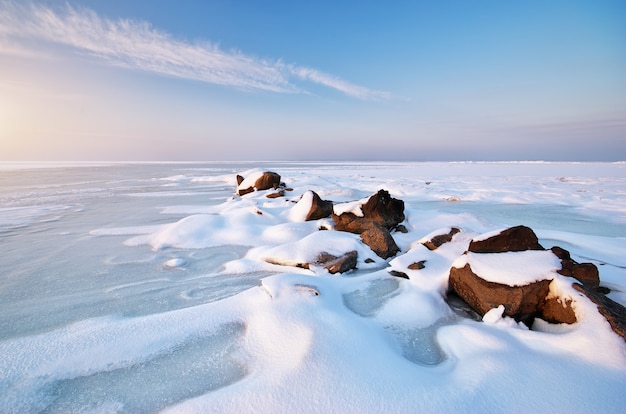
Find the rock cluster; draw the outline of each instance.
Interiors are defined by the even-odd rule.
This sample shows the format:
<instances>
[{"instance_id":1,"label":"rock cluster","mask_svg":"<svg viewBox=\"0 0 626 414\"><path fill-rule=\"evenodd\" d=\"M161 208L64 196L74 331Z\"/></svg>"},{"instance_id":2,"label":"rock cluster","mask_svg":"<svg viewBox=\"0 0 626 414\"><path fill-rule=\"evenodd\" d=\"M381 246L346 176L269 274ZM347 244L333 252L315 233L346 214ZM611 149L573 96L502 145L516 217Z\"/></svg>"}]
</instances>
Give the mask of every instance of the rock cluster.
<instances>
[{"instance_id":1,"label":"rock cluster","mask_svg":"<svg viewBox=\"0 0 626 414\"><path fill-rule=\"evenodd\" d=\"M360 206L363 215L359 216L351 212L336 214L333 209L334 203L329 200L324 200L315 192L311 190L310 205L304 219L306 221L323 219L332 216L336 231L344 231L359 234L363 242L367 245L381 258L386 259L397 254L400 250L390 232L396 230L406 232L406 227L399 225L405 219L404 212L404 201L393 198L386 190L381 189ZM267 171L248 178L237 175L237 195L241 196L256 191L280 189L278 192L270 192L266 196L272 198L284 195L284 190L289 190L281 180L281 176L275 172ZM330 264L318 260L318 264L323 264L332 273L341 273L356 267L357 252L349 252L338 258L329 259ZM283 264L308 268L309 263L294 263L282 261L273 261L274 264Z\"/></svg>"},{"instance_id":2,"label":"rock cluster","mask_svg":"<svg viewBox=\"0 0 626 414\"><path fill-rule=\"evenodd\" d=\"M553 256L556 263L560 263L560 269L555 269L555 273L572 278L572 285L598 306L599 312L603 314L617 333L626 339L626 309L599 292L599 274L596 266L591 263L579 263L573 260L567 250L557 246L546 251L539 243L536 235L529 227L517 226L502 231L497 234L470 242L466 255L468 260L461 261L462 267L452 266L449 275L449 294L460 297L476 312L482 316L492 309L504 305L504 314L530 326L537 317L552 323L575 323L577 318L573 303L576 299L571 297L560 297L552 292L551 286L557 275L546 274L545 277L514 285L493 282L472 268L471 254L477 255L478 261L482 255L500 255L509 253L535 251L544 257L548 255ZM505 262L498 270L504 273L510 272Z\"/></svg>"},{"instance_id":3,"label":"rock cluster","mask_svg":"<svg viewBox=\"0 0 626 414\"><path fill-rule=\"evenodd\" d=\"M461 309L465 315L480 318L495 308L504 307L503 316L508 316L531 327L536 317L551 323L564 323L571 324L577 322L575 302L586 298L595 304L617 334L626 339L626 308L608 298L600 285L599 272L593 263L577 263L566 249L556 246L546 249L542 246L533 230L525 226L516 226L470 240L466 252L449 268L447 301L454 310ZM393 198L388 191L382 189L348 211L337 207L331 200L323 200L317 193L310 191L304 194L298 203L300 208L296 220L318 220L332 217L335 231L343 231L360 235L362 241L381 258L388 259L400 251L392 235L392 231L405 232L409 231L401 224L405 219L403 201ZM330 274L341 273L357 268L358 251L350 251L337 256L321 251L311 263L274 259L265 259L271 263L308 269L314 266L324 267ZM237 176L237 195L243 195L254 191L271 190L266 195L270 197L281 197L287 189L278 173L267 171L247 179ZM520 256L532 269L533 261L547 261L549 270L539 275L531 275L526 279L506 279L508 274L524 274L526 269L520 269ZM440 234L435 234L420 244L432 251L451 241L461 230L453 227ZM564 277L571 278L571 284L580 295L560 296L554 284ZM506 276L490 280L489 274L484 274L484 263L495 257L497 265L496 273ZM406 267L413 271L424 269L427 260L418 260ZM390 275L410 279L406 273L394 269L390 271ZM320 229L329 228L324 224ZM373 261L369 257L365 263Z\"/></svg>"}]
</instances>

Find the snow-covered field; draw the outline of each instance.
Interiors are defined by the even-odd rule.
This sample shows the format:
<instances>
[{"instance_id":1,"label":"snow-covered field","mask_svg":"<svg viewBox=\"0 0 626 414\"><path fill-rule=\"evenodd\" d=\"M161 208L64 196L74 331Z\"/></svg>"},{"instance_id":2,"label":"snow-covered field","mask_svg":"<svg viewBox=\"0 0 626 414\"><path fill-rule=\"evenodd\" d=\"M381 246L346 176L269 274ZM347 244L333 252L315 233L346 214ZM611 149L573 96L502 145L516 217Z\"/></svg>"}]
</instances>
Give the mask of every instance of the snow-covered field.
<instances>
[{"instance_id":1,"label":"snow-covered field","mask_svg":"<svg viewBox=\"0 0 626 414\"><path fill-rule=\"evenodd\" d=\"M165 412L273 413L558 412L597 413L623 412L626 402L626 344L592 308L579 309L579 323L560 326L537 322L532 330L492 311L481 322L457 315L444 300L449 270L473 238L521 223L534 229L544 247L558 245L570 251L574 260L597 264L602 285L611 289L610 298L626 306L626 163L318 163L260 162L188 164L0 164L0 412ZM392 233L402 252L386 261L376 256L355 234L317 229L332 226L331 218L305 222L298 200L308 189L337 204L365 199L381 189L404 201L407 233ZM267 263L267 257L310 262L321 251L337 254L356 249L359 269L333 276L321 268L304 269ZM263 170L276 171L291 190L279 198L267 199L265 190L235 197L236 173L246 177ZM451 242L432 252L418 242L453 226L462 229ZM407 270L408 264L425 259L425 269ZM390 269L407 273L409 280L390 275Z\"/></svg>"}]
</instances>

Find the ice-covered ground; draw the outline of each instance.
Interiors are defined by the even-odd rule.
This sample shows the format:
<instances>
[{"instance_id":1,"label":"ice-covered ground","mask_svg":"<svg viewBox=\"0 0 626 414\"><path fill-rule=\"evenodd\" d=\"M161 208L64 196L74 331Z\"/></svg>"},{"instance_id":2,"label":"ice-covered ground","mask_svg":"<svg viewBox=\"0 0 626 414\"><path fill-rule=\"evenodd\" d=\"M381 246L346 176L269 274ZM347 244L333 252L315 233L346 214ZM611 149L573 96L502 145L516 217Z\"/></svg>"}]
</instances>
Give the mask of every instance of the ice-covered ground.
<instances>
[{"instance_id":1,"label":"ice-covered ground","mask_svg":"<svg viewBox=\"0 0 626 414\"><path fill-rule=\"evenodd\" d=\"M535 229L543 246L560 245L578 262L592 261L600 270L601 284L612 290L608 297L626 305L626 163L260 163L1 165L0 172L0 412L284 412L378 413L383 412L621 412L626 402L626 344L590 306L578 308L579 323L561 326L537 323L532 331L492 310L481 321L460 317L444 302L448 271L474 237L520 223ZM407 234L393 233L402 252L386 261L377 257L356 235L317 229L332 226L330 219L304 223L298 200L309 189L338 204L363 199L384 188L405 203ZM358 270L332 276L321 268L304 269L271 264L263 259L273 257L310 262L321 249L336 254L358 250ZM263 191L235 197L236 174L247 176L263 170L277 171L292 190L284 198L268 199ZM454 226L462 230L451 242L432 252L418 241ZM421 270L407 270L407 265L425 259L427 266ZM393 268L407 273L411 280L390 276Z\"/></svg>"}]
</instances>

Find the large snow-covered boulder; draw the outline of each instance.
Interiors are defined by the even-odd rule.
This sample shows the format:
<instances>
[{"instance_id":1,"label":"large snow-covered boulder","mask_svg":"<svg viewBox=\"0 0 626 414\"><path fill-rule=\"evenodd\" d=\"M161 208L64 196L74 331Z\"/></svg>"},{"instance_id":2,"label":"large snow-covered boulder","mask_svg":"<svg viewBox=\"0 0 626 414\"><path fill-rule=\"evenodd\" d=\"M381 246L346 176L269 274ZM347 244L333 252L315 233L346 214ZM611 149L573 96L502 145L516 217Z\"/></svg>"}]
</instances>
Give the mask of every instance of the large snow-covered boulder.
<instances>
[{"instance_id":1,"label":"large snow-covered boulder","mask_svg":"<svg viewBox=\"0 0 626 414\"><path fill-rule=\"evenodd\" d=\"M275 172L267 171L265 172L259 172L252 174L245 178L237 174L237 181L238 185L237 190L237 195L241 196L257 190L277 189L280 185L281 176Z\"/></svg>"},{"instance_id":2,"label":"large snow-covered boulder","mask_svg":"<svg viewBox=\"0 0 626 414\"><path fill-rule=\"evenodd\" d=\"M595 289L599 286L599 275L596 266L591 263L579 263L573 260L568 251L557 246L544 250L532 229L524 226L516 226L511 228L483 235L472 240L466 253L454 262L449 275L449 289L463 299L475 311L482 315L499 306L504 304L504 314L530 325L536 316L552 323L575 323L577 319L573 304L576 299L572 297L563 297L559 295L559 283L570 285L574 283L573 279L569 282L563 276L574 278L585 285L578 291L591 293L585 295L595 302L593 296L598 294ZM625 312L618 311L616 319ZM609 309L616 308L612 304Z\"/></svg>"},{"instance_id":3,"label":"large snow-covered boulder","mask_svg":"<svg viewBox=\"0 0 626 414\"><path fill-rule=\"evenodd\" d=\"M549 251L525 251L523 252L479 253L468 252L454 262L449 275L449 288L469 304L471 308L482 316L493 308L504 305L504 314L517 320L531 324L535 317L541 316L541 309L545 299L549 296L551 283L559 266L559 259Z\"/></svg>"}]
</instances>

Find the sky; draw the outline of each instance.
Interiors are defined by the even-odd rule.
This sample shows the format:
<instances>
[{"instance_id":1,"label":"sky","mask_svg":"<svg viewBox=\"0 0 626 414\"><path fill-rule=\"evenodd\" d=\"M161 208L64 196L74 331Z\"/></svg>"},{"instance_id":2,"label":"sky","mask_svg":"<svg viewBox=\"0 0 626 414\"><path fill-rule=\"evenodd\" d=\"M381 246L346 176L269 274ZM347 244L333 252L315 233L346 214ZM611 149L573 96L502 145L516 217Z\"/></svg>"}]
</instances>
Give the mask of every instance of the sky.
<instances>
[{"instance_id":1,"label":"sky","mask_svg":"<svg viewBox=\"0 0 626 414\"><path fill-rule=\"evenodd\" d=\"M622 0L500 0L378 1L132 0L66 0L60 1L0 0L0 161L156 161L317 160L482 161L499 160L626 161L626 2Z\"/></svg>"}]
</instances>

